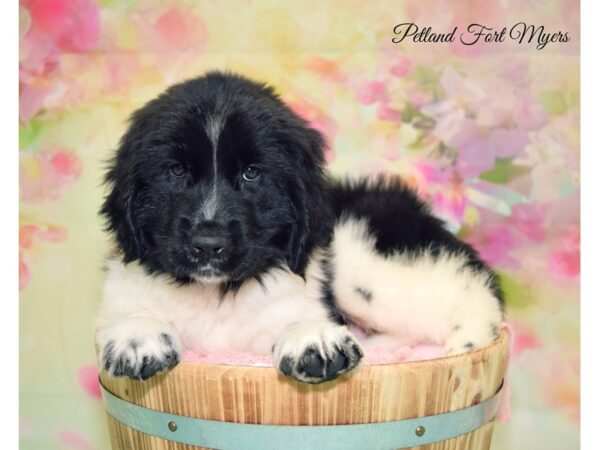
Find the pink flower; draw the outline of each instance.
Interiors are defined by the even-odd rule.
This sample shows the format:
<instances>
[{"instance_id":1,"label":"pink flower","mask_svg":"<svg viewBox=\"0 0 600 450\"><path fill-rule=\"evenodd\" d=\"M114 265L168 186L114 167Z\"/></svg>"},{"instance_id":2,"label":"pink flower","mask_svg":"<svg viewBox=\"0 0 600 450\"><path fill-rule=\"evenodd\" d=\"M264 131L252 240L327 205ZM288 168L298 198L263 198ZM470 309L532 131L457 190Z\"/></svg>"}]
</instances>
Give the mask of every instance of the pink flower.
<instances>
[{"instance_id":1,"label":"pink flower","mask_svg":"<svg viewBox=\"0 0 600 450\"><path fill-rule=\"evenodd\" d=\"M62 227L51 225L46 226L30 224L20 225L19 234L19 289L22 290L28 286L31 278L31 274L27 258L27 252L33 249L36 243L41 241L55 243L64 241L67 237L66 229Z\"/></svg>"},{"instance_id":2,"label":"pink flower","mask_svg":"<svg viewBox=\"0 0 600 450\"><path fill-rule=\"evenodd\" d=\"M74 153L63 150L43 150L36 153L29 151L22 151L20 155L20 197L22 202L41 202L58 200L66 188L81 175L82 169L81 163ZM41 242L59 243L67 239L67 232L65 228L49 224L24 223L19 228L19 285L21 290L27 287L31 279L31 274L29 264L29 252Z\"/></svg>"},{"instance_id":3,"label":"pink flower","mask_svg":"<svg viewBox=\"0 0 600 450\"><path fill-rule=\"evenodd\" d=\"M155 23L153 27L161 43L159 46L171 50L183 50L191 48L198 49L198 47L203 47L206 40L206 27L203 21L198 17L189 11L172 8L161 15Z\"/></svg>"},{"instance_id":4,"label":"pink flower","mask_svg":"<svg viewBox=\"0 0 600 450\"><path fill-rule=\"evenodd\" d=\"M580 272L580 254L579 250L569 250L567 251L556 251L551 254L549 263L551 271L562 278L573 278L579 276Z\"/></svg>"},{"instance_id":5,"label":"pink flower","mask_svg":"<svg viewBox=\"0 0 600 450\"><path fill-rule=\"evenodd\" d=\"M101 399L101 394L100 385L98 379L98 368L94 365L90 365L88 366L84 366L79 369L77 373L77 379L80 385L85 392L93 398L97 399Z\"/></svg>"},{"instance_id":6,"label":"pink flower","mask_svg":"<svg viewBox=\"0 0 600 450\"><path fill-rule=\"evenodd\" d=\"M559 277L565 279L577 277L580 273L580 231L578 227L562 234L559 240L559 244L558 248L551 252L549 262L550 270Z\"/></svg>"},{"instance_id":7,"label":"pink flower","mask_svg":"<svg viewBox=\"0 0 600 450\"><path fill-rule=\"evenodd\" d=\"M524 324L520 324L512 323L514 330L514 338L512 352L513 357L517 357L523 352L529 349L534 349L540 347L541 344L537 335L532 328L529 327Z\"/></svg>"},{"instance_id":8,"label":"pink flower","mask_svg":"<svg viewBox=\"0 0 600 450\"><path fill-rule=\"evenodd\" d=\"M391 67L389 71L393 76L399 77L404 77L408 75L412 71L413 67L412 61L408 58L404 56L399 56L396 60Z\"/></svg>"},{"instance_id":9,"label":"pink flower","mask_svg":"<svg viewBox=\"0 0 600 450\"><path fill-rule=\"evenodd\" d=\"M458 157L455 163L455 170L465 179L479 176L480 174L489 170L495 165L496 157L488 148L479 135L474 134L470 140L466 140L457 147L458 153Z\"/></svg>"},{"instance_id":10,"label":"pink flower","mask_svg":"<svg viewBox=\"0 0 600 450\"><path fill-rule=\"evenodd\" d=\"M429 162L419 161L413 164L413 171L408 175L407 180L417 192L420 197L427 201L430 201L432 196L438 191L444 192L448 186L452 184L452 174L450 170L441 170ZM439 198L438 201L442 202Z\"/></svg>"},{"instance_id":11,"label":"pink flower","mask_svg":"<svg viewBox=\"0 0 600 450\"><path fill-rule=\"evenodd\" d=\"M67 237L67 233L65 228L59 226L51 225L46 226L30 224L20 226L19 235L19 240L20 248L25 249L31 249L36 241L44 241L54 243L63 242Z\"/></svg>"},{"instance_id":12,"label":"pink flower","mask_svg":"<svg viewBox=\"0 0 600 450\"><path fill-rule=\"evenodd\" d=\"M514 205L512 208L510 219L511 224L524 236L531 242L539 243L543 242L546 236L546 230L547 226L546 221L546 216L548 208L544 204L536 203L523 203L525 204Z\"/></svg>"},{"instance_id":13,"label":"pink flower","mask_svg":"<svg viewBox=\"0 0 600 450\"><path fill-rule=\"evenodd\" d=\"M23 290L29 285L31 277L31 273L29 267L25 261L24 257L23 252L19 251L19 290Z\"/></svg>"},{"instance_id":14,"label":"pink flower","mask_svg":"<svg viewBox=\"0 0 600 450\"><path fill-rule=\"evenodd\" d=\"M385 84L380 81L368 81L363 83L359 88L357 97L359 102L365 105L369 105L380 101L384 99L386 95L386 91Z\"/></svg>"},{"instance_id":15,"label":"pink flower","mask_svg":"<svg viewBox=\"0 0 600 450\"><path fill-rule=\"evenodd\" d=\"M20 193L22 201L39 202L59 199L68 186L80 177L83 169L80 159L71 151L63 150L43 150L36 153L26 152L21 152L20 177Z\"/></svg>"},{"instance_id":16,"label":"pink flower","mask_svg":"<svg viewBox=\"0 0 600 450\"><path fill-rule=\"evenodd\" d=\"M85 52L92 48L99 38L100 29L99 6L91 0L23 0L22 4L28 9L31 17L31 32L39 35L37 39L46 39L53 43L59 50L69 52Z\"/></svg>"},{"instance_id":17,"label":"pink flower","mask_svg":"<svg viewBox=\"0 0 600 450\"><path fill-rule=\"evenodd\" d=\"M472 79L462 76L453 69L445 69L439 82L446 96L438 102L422 107L421 111L436 121L432 134L447 146L458 151L455 167L464 179L477 176L493 167L497 158L512 158L524 155L526 148L530 141L529 132L542 124L544 116L541 107L530 95L527 89L514 86L509 81L498 78L494 75L480 79Z\"/></svg>"},{"instance_id":18,"label":"pink flower","mask_svg":"<svg viewBox=\"0 0 600 450\"><path fill-rule=\"evenodd\" d=\"M21 70L31 75L40 76L48 73L51 69L56 67L58 56L61 52L83 53L89 50L97 43L100 33L100 11L98 5L91 0L21 0L22 17L27 17L27 29L21 39L20 65Z\"/></svg>"},{"instance_id":19,"label":"pink flower","mask_svg":"<svg viewBox=\"0 0 600 450\"><path fill-rule=\"evenodd\" d=\"M529 140L527 130L515 127L509 128L493 128L486 140L482 140L486 145L483 150L488 152L496 157L501 158L514 157L522 153Z\"/></svg>"},{"instance_id":20,"label":"pink flower","mask_svg":"<svg viewBox=\"0 0 600 450\"><path fill-rule=\"evenodd\" d=\"M464 119L450 139L444 142L456 148L459 156L456 162L456 170L465 178L474 177L493 168L497 158L505 158L518 156L523 152L529 141L527 131L519 128L503 128L483 129L478 127L473 120Z\"/></svg>"},{"instance_id":21,"label":"pink flower","mask_svg":"<svg viewBox=\"0 0 600 450\"><path fill-rule=\"evenodd\" d=\"M20 119L25 122L35 116L46 104L46 100L52 96L54 103L66 94L65 83L61 82L60 67L60 54L65 53L87 53L98 43L100 35L100 8L93 0L21 0L21 16L26 27L20 39Z\"/></svg>"},{"instance_id":22,"label":"pink flower","mask_svg":"<svg viewBox=\"0 0 600 450\"><path fill-rule=\"evenodd\" d=\"M518 247L519 242L513 232L512 227L505 225L489 225L482 223L474 230L473 234L467 237L467 241L475 246L482 259L492 266L499 268L516 268L520 267L519 261L510 253Z\"/></svg>"},{"instance_id":23,"label":"pink flower","mask_svg":"<svg viewBox=\"0 0 600 450\"><path fill-rule=\"evenodd\" d=\"M58 151L51 156L50 163L56 174L62 177L79 177L82 170L81 161L72 153L64 151Z\"/></svg>"},{"instance_id":24,"label":"pink flower","mask_svg":"<svg viewBox=\"0 0 600 450\"><path fill-rule=\"evenodd\" d=\"M93 450L93 446L90 441L78 432L66 429L59 432L59 442L64 445L69 449L74 450Z\"/></svg>"},{"instance_id":25,"label":"pink flower","mask_svg":"<svg viewBox=\"0 0 600 450\"><path fill-rule=\"evenodd\" d=\"M400 123L402 118L402 112L401 110L389 107L386 103L381 103L377 109L377 118L383 121L393 122Z\"/></svg>"},{"instance_id":26,"label":"pink flower","mask_svg":"<svg viewBox=\"0 0 600 450\"><path fill-rule=\"evenodd\" d=\"M430 183L448 183L451 179L451 175L450 171L441 170L429 163L425 162L416 162L413 166L418 172L422 176L424 187L428 187Z\"/></svg>"},{"instance_id":27,"label":"pink flower","mask_svg":"<svg viewBox=\"0 0 600 450\"><path fill-rule=\"evenodd\" d=\"M43 108L44 98L51 90L51 88L47 82L40 80L35 80L28 84L22 84L19 99L19 117L22 122L28 121L32 118Z\"/></svg>"}]
</instances>

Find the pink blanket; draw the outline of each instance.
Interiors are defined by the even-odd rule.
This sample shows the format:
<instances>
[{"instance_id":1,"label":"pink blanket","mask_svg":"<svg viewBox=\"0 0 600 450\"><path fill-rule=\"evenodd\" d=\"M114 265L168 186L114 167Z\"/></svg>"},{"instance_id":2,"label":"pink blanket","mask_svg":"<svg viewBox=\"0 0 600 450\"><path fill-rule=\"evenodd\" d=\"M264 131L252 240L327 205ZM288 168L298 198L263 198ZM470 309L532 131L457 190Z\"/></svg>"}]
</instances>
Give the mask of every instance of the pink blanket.
<instances>
[{"instance_id":1,"label":"pink blanket","mask_svg":"<svg viewBox=\"0 0 600 450\"><path fill-rule=\"evenodd\" d=\"M443 346L419 344L410 347L402 346L391 350L387 349L370 348L366 353L363 362L368 365L388 364L426 360L444 357L445 353ZM183 361L215 364L236 365L262 367L273 367L271 355L266 356L240 352L223 352L203 354L188 350L183 353ZM504 382L504 390L499 410L496 419L503 422L509 421L510 415L510 389L507 372ZM504 322L502 329L506 330L509 336L511 352L513 347L513 332L508 324ZM362 333L360 331L355 334L360 338Z\"/></svg>"}]
</instances>

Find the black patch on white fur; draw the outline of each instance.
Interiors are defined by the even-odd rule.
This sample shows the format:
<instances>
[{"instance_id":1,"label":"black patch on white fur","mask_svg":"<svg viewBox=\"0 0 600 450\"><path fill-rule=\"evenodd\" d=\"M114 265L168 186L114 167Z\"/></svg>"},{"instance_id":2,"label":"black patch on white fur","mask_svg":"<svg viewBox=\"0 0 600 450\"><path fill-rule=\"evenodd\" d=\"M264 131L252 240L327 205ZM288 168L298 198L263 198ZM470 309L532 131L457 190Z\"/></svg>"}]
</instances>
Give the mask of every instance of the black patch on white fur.
<instances>
[{"instance_id":1,"label":"black patch on white fur","mask_svg":"<svg viewBox=\"0 0 600 450\"><path fill-rule=\"evenodd\" d=\"M279 370L280 370L282 374L287 375L287 376L292 375L294 363L293 359L289 356L284 356L281 360L279 366Z\"/></svg>"},{"instance_id":2,"label":"black patch on white fur","mask_svg":"<svg viewBox=\"0 0 600 450\"><path fill-rule=\"evenodd\" d=\"M334 322L341 325L345 325L347 323L345 319L337 306L335 296L333 290L333 283L335 274L333 268L331 255L329 253L320 260L320 267L322 272L321 287L321 301L327 310L329 318Z\"/></svg>"},{"instance_id":3,"label":"black patch on white fur","mask_svg":"<svg viewBox=\"0 0 600 450\"><path fill-rule=\"evenodd\" d=\"M371 183L365 179L354 183L329 181L324 177L323 137L281 101L271 88L236 75L212 72L204 76L176 85L134 113L114 159L110 161L105 180L109 189L100 212L106 222L106 228L115 238L124 262L138 261L150 274L167 274L181 284L194 282L200 268L210 264L210 273L228 278L220 286L222 294L239 288L249 279L261 280L261 276L275 268L288 268L304 277L307 263L316 248L329 246L335 221L350 216L366 219L376 242L376 250L385 256L398 251L416 258L428 251L434 259L443 253L467 256L464 269L487 274L489 288L503 306L503 297L497 277L472 248L450 233L413 191L396 178L380 178ZM325 381L355 367L363 355L356 342L347 341L334 348L332 354L282 360L279 369L302 381L313 382ZM142 364L133 365L126 353L135 354L144 347L132 341L128 351L116 354L112 341L103 349L103 366L114 374L144 379L177 363L179 359L169 336L159 336L165 348L163 355L142 357ZM327 255L319 263L322 271L321 298L332 322L344 324L345 320L337 306L332 286L335 275L331 257ZM218 256L193 245L195 236L206 232L223 239L225 250ZM218 192L218 202L214 217L207 221L203 204ZM242 173L249 164L260 169L260 177L253 182L243 182ZM210 117L218 117L220 133L217 140L205 126ZM303 379L298 361L304 361L304 370L320 375ZM363 296L368 302L372 294L367 289Z\"/></svg>"},{"instance_id":4,"label":"black patch on white fur","mask_svg":"<svg viewBox=\"0 0 600 450\"><path fill-rule=\"evenodd\" d=\"M110 372L114 376L123 376L140 380L145 380L159 372L167 370L176 365L180 359L179 355L173 347L173 340L171 336L163 333L159 338L165 346L162 352L158 355L144 355L140 354L140 342L133 339L129 342L127 348L119 353L115 352L115 344L112 340L108 342L102 351L102 365L105 370ZM131 358L131 354L135 355L135 358L141 358L141 364L137 364Z\"/></svg>"},{"instance_id":5,"label":"black patch on white fur","mask_svg":"<svg viewBox=\"0 0 600 450\"><path fill-rule=\"evenodd\" d=\"M463 255L468 259L464 269L486 274L489 287L503 308L504 300L497 276L479 257L476 251L468 244L459 239L445 228L443 222L431 214L429 207L421 201L413 190L403 183L399 177L380 177L373 180L365 178L355 181L330 181L328 192L337 220L343 220L348 217L353 217L367 220L370 234L376 238L375 249L385 256L395 253L402 253L416 258L428 252L435 259L443 252L447 254Z\"/></svg>"},{"instance_id":6,"label":"black patch on white fur","mask_svg":"<svg viewBox=\"0 0 600 450\"><path fill-rule=\"evenodd\" d=\"M286 267L303 276L310 255L314 249L331 241L334 217L353 216L367 219L376 241L376 249L384 255L399 251L417 256L428 250L434 258L442 252L467 255L466 269L487 273L489 286L502 304L503 298L497 277L479 258L475 251L446 230L411 189L395 178L380 178L372 182L365 179L351 183L325 180L322 136L282 102L270 87L233 74L211 72L203 76L174 86L133 114L129 128L123 137L105 178L110 190L101 209L108 230L114 234L124 262L137 260L150 273L165 273L182 283L192 282L196 273L209 262L212 273L229 278L220 286L223 292L239 288L246 279L257 278L274 267ZM205 233L212 233L224 239L226 247L219 258L207 261L205 254L193 253L193 237ZM214 219L203 221L203 203L210 199L215 189L218 193L218 207ZM257 181L245 183L241 176L247 165L254 165L261 171ZM327 279L323 285L324 301L333 310L336 305ZM219 122L219 137L215 140L204 124L216 118Z\"/></svg>"},{"instance_id":7,"label":"black patch on white fur","mask_svg":"<svg viewBox=\"0 0 600 450\"><path fill-rule=\"evenodd\" d=\"M496 338L499 336L500 332L499 333L499 328L496 324L492 323L490 326L491 332L493 337Z\"/></svg>"},{"instance_id":8,"label":"black patch on white fur","mask_svg":"<svg viewBox=\"0 0 600 450\"><path fill-rule=\"evenodd\" d=\"M166 345L172 348L173 346L173 340L171 336L165 333L161 333L160 338L161 342L162 342Z\"/></svg>"},{"instance_id":9,"label":"black patch on white fur","mask_svg":"<svg viewBox=\"0 0 600 450\"><path fill-rule=\"evenodd\" d=\"M115 345L114 341L109 341L102 350L102 365L103 369L107 370L112 366L114 359L114 345Z\"/></svg>"},{"instance_id":10,"label":"black patch on white fur","mask_svg":"<svg viewBox=\"0 0 600 450\"><path fill-rule=\"evenodd\" d=\"M370 303L372 299L372 292L369 290L365 288L359 287L354 287L354 292L358 294L360 296L368 303Z\"/></svg>"}]
</instances>

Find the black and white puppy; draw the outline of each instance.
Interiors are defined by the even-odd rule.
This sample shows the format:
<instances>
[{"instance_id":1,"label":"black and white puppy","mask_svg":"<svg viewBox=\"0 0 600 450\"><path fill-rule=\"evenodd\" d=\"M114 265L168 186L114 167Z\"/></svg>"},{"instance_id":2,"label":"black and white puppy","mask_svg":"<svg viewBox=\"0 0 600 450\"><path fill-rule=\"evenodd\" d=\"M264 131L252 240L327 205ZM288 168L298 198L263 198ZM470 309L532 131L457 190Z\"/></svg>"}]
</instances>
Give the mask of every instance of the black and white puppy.
<instances>
[{"instance_id":1,"label":"black and white puppy","mask_svg":"<svg viewBox=\"0 0 600 450\"><path fill-rule=\"evenodd\" d=\"M396 178L341 182L327 180L323 168L323 138L285 105L270 88L236 75L214 72L172 87L135 113L106 177L110 190L101 211L119 250L108 262L96 336L101 364L111 375L145 379L178 363L183 347L204 352L230 350L272 355L279 372L310 384L330 380L358 366L364 348L422 341L444 343L450 355L486 345L496 337L503 317L503 303L496 276L468 245L456 239L416 196ZM352 322L371 332L361 346L346 325Z\"/></svg>"}]
</instances>

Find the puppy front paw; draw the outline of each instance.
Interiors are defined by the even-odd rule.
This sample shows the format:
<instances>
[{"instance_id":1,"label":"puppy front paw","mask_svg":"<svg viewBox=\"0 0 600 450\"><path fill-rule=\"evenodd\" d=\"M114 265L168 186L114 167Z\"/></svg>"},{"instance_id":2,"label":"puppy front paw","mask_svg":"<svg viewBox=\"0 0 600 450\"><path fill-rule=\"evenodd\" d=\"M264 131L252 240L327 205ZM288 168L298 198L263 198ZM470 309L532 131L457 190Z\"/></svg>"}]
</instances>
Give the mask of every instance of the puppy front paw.
<instances>
[{"instance_id":1,"label":"puppy front paw","mask_svg":"<svg viewBox=\"0 0 600 450\"><path fill-rule=\"evenodd\" d=\"M315 384L335 379L340 375L353 369L358 365L363 356L363 352L355 337L345 327L326 322L308 322L290 325L280 337L274 347L273 355L276 368L284 375L292 376L298 381Z\"/></svg>"},{"instance_id":2,"label":"puppy front paw","mask_svg":"<svg viewBox=\"0 0 600 450\"><path fill-rule=\"evenodd\" d=\"M120 324L103 330L99 332L100 361L101 367L105 369L111 377L127 376L134 379L145 380L157 373L170 369L179 362L181 345L175 333L168 324L163 324L158 321L150 320L135 319L136 324L129 320Z\"/></svg>"}]
</instances>

